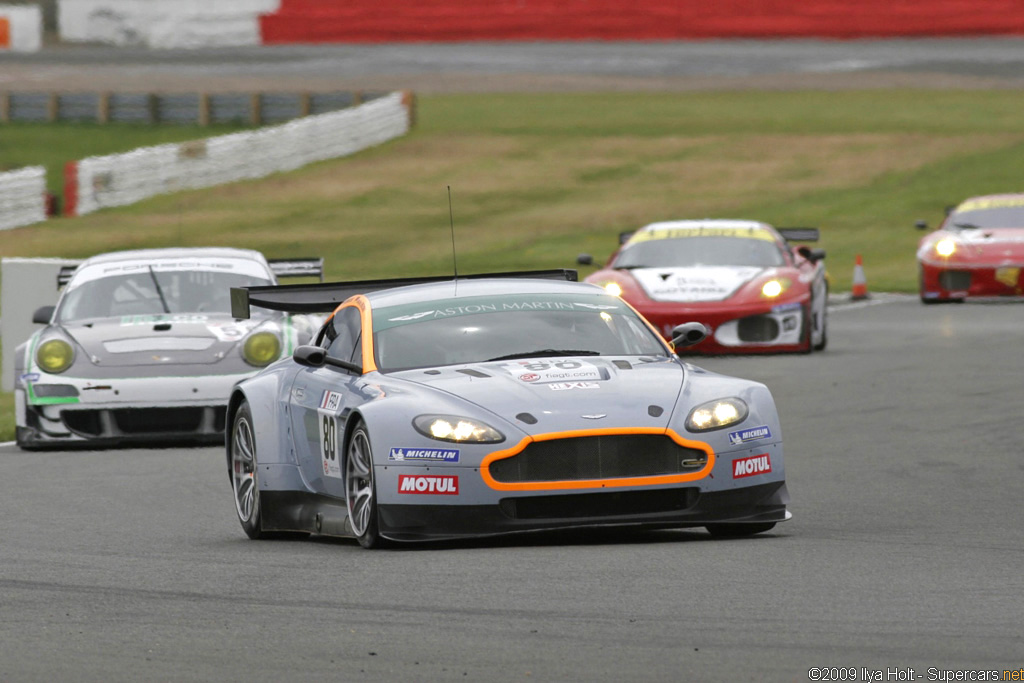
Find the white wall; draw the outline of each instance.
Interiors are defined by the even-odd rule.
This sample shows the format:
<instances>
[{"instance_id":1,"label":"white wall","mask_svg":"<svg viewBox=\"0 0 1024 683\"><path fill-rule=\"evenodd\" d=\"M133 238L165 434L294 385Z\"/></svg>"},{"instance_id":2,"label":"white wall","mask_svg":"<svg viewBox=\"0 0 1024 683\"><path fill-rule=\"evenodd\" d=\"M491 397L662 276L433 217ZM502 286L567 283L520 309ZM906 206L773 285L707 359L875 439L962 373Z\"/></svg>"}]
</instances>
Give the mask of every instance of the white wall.
<instances>
[{"instance_id":1,"label":"white wall","mask_svg":"<svg viewBox=\"0 0 1024 683\"><path fill-rule=\"evenodd\" d=\"M0 173L0 229L8 229L40 222L46 220L45 194L46 190L45 167L36 166Z\"/></svg>"},{"instance_id":2,"label":"white wall","mask_svg":"<svg viewBox=\"0 0 1024 683\"><path fill-rule=\"evenodd\" d=\"M301 118L276 126L189 142L141 148L122 154L86 158L77 162L77 214L82 215L107 207L127 205L155 195L262 177L278 172L296 169L313 162L345 156L403 135L409 131L411 96L397 92L352 108Z\"/></svg>"},{"instance_id":3,"label":"white wall","mask_svg":"<svg viewBox=\"0 0 1024 683\"><path fill-rule=\"evenodd\" d=\"M29 258L3 258L0 262L0 337L3 352L2 377L0 381L0 389L10 393L14 388L13 373L16 347L29 338L38 325L32 323L32 316L35 310L42 306L55 304L58 298L57 275L62 265L76 265L76 261L61 259Z\"/></svg>"},{"instance_id":4,"label":"white wall","mask_svg":"<svg viewBox=\"0 0 1024 683\"><path fill-rule=\"evenodd\" d=\"M215 46L260 45L259 14L277 12L281 0L58 0L58 29L62 39L71 42L97 42L118 45L135 45L156 48L189 48Z\"/></svg>"},{"instance_id":5,"label":"white wall","mask_svg":"<svg viewBox=\"0 0 1024 683\"><path fill-rule=\"evenodd\" d=\"M9 26L9 42L8 46L0 45L0 53L7 51L26 52L34 52L40 50L42 45L42 32L43 26L42 11L39 6L29 5L6 5L0 4L0 18L5 19Z\"/></svg>"}]
</instances>

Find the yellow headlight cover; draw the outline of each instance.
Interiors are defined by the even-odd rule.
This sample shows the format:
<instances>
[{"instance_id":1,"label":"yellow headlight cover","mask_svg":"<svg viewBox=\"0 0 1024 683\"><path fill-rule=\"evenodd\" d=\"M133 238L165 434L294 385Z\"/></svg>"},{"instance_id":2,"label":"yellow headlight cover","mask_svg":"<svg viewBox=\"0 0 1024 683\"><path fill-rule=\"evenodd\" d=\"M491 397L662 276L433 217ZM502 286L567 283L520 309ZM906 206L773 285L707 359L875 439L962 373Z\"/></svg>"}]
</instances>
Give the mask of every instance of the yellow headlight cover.
<instances>
[{"instance_id":1,"label":"yellow headlight cover","mask_svg":"<svg viewBox=\"0 0 1024 683\"><path fill-rule=\"evenodd\" d=\"M60 373L67 369L72 364L74 357L74 351L70 344L62 339L50 339L39 346L36 352L36 360L41 369L49 373Z\"/></svg>"},{"instance_id":2,"label":"yellow headlight cover","mask_svg":"<svg viewBox=\"0 0 1024 683\"><path fill-rule=\"evenodd\" d=\"M242 353L244 360L253 366L265 366L278 359L281 352L281 344L279 338L271 332L257 332L249 336L243 344Z\"/></svg>"}]
</instances>

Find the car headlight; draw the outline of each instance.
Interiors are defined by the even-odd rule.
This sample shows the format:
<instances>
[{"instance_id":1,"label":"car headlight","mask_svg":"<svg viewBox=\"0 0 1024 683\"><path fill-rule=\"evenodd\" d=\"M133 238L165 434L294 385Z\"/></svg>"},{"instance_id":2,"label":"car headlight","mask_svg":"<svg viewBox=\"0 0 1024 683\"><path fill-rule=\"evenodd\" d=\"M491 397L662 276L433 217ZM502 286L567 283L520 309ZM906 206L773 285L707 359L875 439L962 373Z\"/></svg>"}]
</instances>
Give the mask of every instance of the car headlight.
<instances>
[{"instance_id":1,"label":"car headlight","mask_svg":"<svg viewBox=\"0 0 1024 683\"><path fill-rule=\"evenodd\" d=\"M608 282L603 285L604 290L612 295L617 297L621 296L623 291L621 286L615 282Z\"/></svg>"},{"instance_id":2,"label":"car headlight","mask_svg":"<svg viewBox=\"0 0 1024 683\"><path fill-rule=\"evenodd\" d=\"M265 366L278 359L281 351L281 343L277 335L267 331L254 333L248 336L243 343L242 354L245 361L250 364L259 367Z\"/></svg>"},{"instance_id":3,"label":"car headlight","mask_svg":"<svg viewBox=\"0 0 1024 683\"><path fill-rule=\"evenodd\" d=\"M958 249L955 240L946 238L941 240L935 244L935 249L938 254L943 257L949 257Z\"/></svg>"},{"instance_id":4,"label":"car headlight","mask_svg":"<svg viewBox=\"0 0 1024 683\"><path fill-rule=\"evenodd\" d=\"M761 289L761 294L767 298L775 298L781 295L791 284L789 280L784 278L774 278L764 283Z\"/></svg>"},{"instance_id":5,"label":"car headlight","mask_svg":"<svg viewBox=\"0 0 1024 683\"><path fill-rule=\"evenodd\" d=\"M72 363L74 359L74 352L72 346L62 339L50 339L39 346L36 352L36 363L46 372L55 374L65 371Z\"/></svg>"},{"instance_id":6,"label":"car headlight","mask_svg":"<svg viewBox=\"0 0 1024 683\"><path fill-rule=\"evenodd\" d=\"M418 432L430 438L443 441L462 443L498 443L504 441L505 437L494 428L480 421L470 418L447 415L420 415L413 420L413 425Z\"/></svg>"},{"instance_id":7,"label":"car headlight","mask_svg":"<svg viewBox=\"0 0 1024 683\"><path fill-rule=\"evenodd\" d=\"M748 408L744 401L738 398L724 398L702 404L694 408L689 414L685 423L687 430L694 432L709 431L726 427L744 420L748 414Z\"/></svg>"}]
</instances>

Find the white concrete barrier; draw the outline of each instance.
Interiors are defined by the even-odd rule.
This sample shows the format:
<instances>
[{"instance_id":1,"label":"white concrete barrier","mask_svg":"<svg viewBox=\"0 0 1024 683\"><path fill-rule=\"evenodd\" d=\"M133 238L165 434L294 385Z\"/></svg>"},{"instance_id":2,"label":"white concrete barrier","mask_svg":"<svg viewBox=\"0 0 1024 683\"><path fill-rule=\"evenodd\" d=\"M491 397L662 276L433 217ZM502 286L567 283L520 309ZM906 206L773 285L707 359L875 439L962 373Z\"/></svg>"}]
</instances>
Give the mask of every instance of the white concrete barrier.
<instances>
[{"instance_id":1,"label":"white concrete barrier","mask_svg":"<svg viewBox=\"0 0 1024 683\"><path fill-rule=\"evenodd\" d=\"M28 225L46 220L46 185L45 168L41 166L34 166L7 172L0 173L0 229L8 229Z\"/></svg>"},{"instance_id":2,"label":"white concrete barrier","mask_svg":"<svg viewBox=\"0 0 1024 683\"><path fill-rule=\"evenodd\" d=\"M260 45L259 15L277 11L281 0L58 0L58 26L61 39L71 42L97 42L123 46L134 45L156 48L189 48L223 46Z\"/></svg>"},{"instance_id":3,"label":"white concrete barrier","mask_svg":"<svg viewBox=\"0 0 1024 683\"><path fill-rule=\"evenodd\" d=\"M40 50L42 46L42 35L43 27L42 12L40 6L24 5L12 5L0 4L0 53L7 51L26 52L35 52Z\"/></svg>"},{"instance_id":4,"label":"white concrete barrier","mask_svg":"<svg viewBox=\"0 0 1024 683\"><path fill-rule=\"evenodd\" d=\"M396 92L352 108L296 119L280 125L183 143L141 148L125 153L84 159L70 163L66 173L65 198L66 214L83 215L104 208L131 204L155 195L262 177L278 172L292 170L314 162L345 156L405 134L411 127L413 112L412 94Z\"/></svg>"}]
</instances>

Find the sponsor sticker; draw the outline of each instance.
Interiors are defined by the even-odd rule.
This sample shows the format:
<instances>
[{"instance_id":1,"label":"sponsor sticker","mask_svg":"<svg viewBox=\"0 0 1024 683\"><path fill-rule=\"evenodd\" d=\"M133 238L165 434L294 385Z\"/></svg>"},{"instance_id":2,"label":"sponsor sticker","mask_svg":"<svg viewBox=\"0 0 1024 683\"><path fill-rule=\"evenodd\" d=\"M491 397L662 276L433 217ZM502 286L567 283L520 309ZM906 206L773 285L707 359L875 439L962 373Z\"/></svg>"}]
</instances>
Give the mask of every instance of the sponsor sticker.
<instances>
[{"instance_id":1,"label":"sponsor sticker","mask_svg":"<svg viewBox=\"0 0 1024 683\"><path fill-rule=\"evenodd\" d=\"M328 390L324 390L319 408L323 410L332 411L337 411L341 404L342 400L342 396L340 393Z\"/></svg>"},{"instance_id":2,"label":"sponsor sticker","mask_svg":"<svg viewBox=\"0 0 1024 683\"><path fill-rule=\"evenodd\" d=\"M591 363L581 360L541 360L529 359L506 364L502 366L505 370L521 381L531 383L557 383L602 380L602 376L599 368Z\"/></svg>"},{"instance_id":3,"label":"sponsor sticker","mask_svg":"<svg viewBox=\"0 0 1024 683\"><path fill-rule=\"evenodd\" d=\"M760 426L732 432L728 434L729 442L735 445L741 444L746 442L769 438L772 436L770 429L767 425Z\"/></svg>"},{"instance_id":4,"label":"sponsor sticker","mask_svg":"<svg viewBox=\"0 0 1024 683\"><path fill-rule=\"evenodd\" d=\"M769 453L737 459L733 463L733 478L735 479L753 476L770 473L772 471Z\"/></svg>"},{"instance_id":5,"label":"sponsor sticker","mask_svg":"<svg viewBox=\"0 0 1024 683\"><path fill-rule=\"evenodd\" d=\"M995 279L999 282L1010 287L1015 287L1019 279L1021 269L1017 267L1001 267L996 269L995 274Z\"/></svg>"},{"instance_id":6,"label":"sponsor sticker","mask_svg":"<svg viewBox=\"0 0 1024 683\"><path fill-rule=\"evenodd\" d=\"M20 380L28 382L34 382L40 379L40 373L30 372L32 373L26 373L21 375Z\"/></svg>"},{"instance_id":7,"label":"sponsor sticker","mask_svg":"<svg viewBox=\"0 0 1024 683\"><path fill-rule=\"evenodd\" d=\"M578 389L583 389L587 390L592 389L600 389L600 384L593 382L562 382L560 383L552 383L548 385L551 390L556 391L562 391Z\"/></svg>"},{"instance_id":8,"label":"sponsor sticker","mask_svg":"<svg viewBox=\"0 0 1024 683\"><path fill-rule=\"evenodd\" d=\"M399 475L398 488L398 493L406 494L458 495L458 477L446 475Z\"/></svg>"},{"instance_id":9,"label":"sponsor sticker","mask_svg":"<svg viewBox=\"0 0 1024 683\"><path fill-rule=\"evenodd\" d=\"M120 326L125 327L139 325L145 325L161 323L199 323L208 321L208 316L201 314L174 314L168 315L160 314L158 315L142 315L122 316L120 320Z\"/></svg>"},{"instance_id":10,"label":"sponsor sticker","mask_svg":"<svg viewBox=\"0 0 1024 683\"><path fill-rule=\"evenodd\" d=\"M457 463L460 457L460 451L457 449L423 448L405 448L397 447L390 450L388 457L389 461L431 461Z\"/></svg>"}]
</instances>

